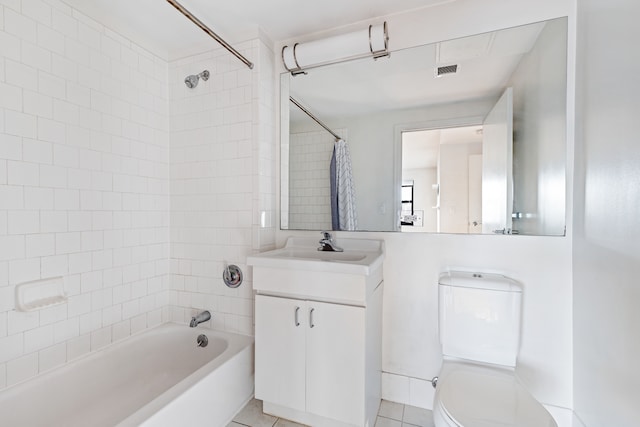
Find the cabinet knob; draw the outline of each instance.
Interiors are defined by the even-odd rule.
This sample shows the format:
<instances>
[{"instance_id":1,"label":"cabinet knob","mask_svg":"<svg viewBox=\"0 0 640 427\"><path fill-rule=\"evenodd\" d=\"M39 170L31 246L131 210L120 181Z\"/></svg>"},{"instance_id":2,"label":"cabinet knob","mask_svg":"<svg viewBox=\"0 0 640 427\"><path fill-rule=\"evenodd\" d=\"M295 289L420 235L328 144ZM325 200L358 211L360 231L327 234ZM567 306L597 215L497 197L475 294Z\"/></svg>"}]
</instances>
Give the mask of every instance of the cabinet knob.
<instances>
[{"instance_id":1,"label":"cabinet knob","mask_svg":"<svg viewBox=\"0 0 640 427\"><path fill-rule=\"evenodd\" d=\"M315 325L313 319L313 314L315 309L313 308L311 308L309 312L309 322L310 328L313 328Z\"/></svg>"},{"instance_id":2,"label":"cabinet knob","mask_svg":"<svg viewBox=\"0 0 640 427\"><path fill-rule=\"evenodd\" d=\"M295 308L294 317L294 322L296 327L300 326L299 317L300 306Z\"/></svg>"}]
</instances>

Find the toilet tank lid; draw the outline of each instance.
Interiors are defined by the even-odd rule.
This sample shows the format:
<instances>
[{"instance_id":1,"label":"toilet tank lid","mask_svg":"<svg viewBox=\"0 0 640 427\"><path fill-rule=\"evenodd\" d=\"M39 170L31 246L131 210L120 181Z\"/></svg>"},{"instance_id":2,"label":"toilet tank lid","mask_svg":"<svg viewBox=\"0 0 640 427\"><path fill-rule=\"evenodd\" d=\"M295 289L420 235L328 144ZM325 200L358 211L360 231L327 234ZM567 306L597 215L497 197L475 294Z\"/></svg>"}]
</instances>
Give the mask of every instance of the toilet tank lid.
<instances>
[{"instance_id":1,"label":"toilet tank lid","mask_svg":"<svg viewBox=\"0 0 640 427\"><path fill-rule=\"evenodd\" d=\"M439 278L439 284L445 286L482 289L521 293L522 291L522 285L514 279L498 274L473 272L454 271L450 271L441 274Z\"/></svg>"}]
</instances>

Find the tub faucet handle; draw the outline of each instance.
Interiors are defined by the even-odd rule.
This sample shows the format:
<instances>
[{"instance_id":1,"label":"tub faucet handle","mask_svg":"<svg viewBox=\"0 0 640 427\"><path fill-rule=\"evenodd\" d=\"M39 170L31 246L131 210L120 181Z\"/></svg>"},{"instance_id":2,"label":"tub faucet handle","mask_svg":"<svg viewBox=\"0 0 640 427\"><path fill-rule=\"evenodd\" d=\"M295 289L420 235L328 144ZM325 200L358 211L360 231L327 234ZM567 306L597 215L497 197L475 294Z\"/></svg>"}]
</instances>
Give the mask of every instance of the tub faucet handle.
<instances>
[{"instance_id":1,"label":"tub faucet handle","mask_svg":"<svg viewBox=\"0 0 640 427\"><path fill-rule=\"evenodd\" d=\"M211 315L209 311L204 311L191 318L190 327L195 327L199 324L207 321L211 319Z\"/></svg>"}]
</instances>

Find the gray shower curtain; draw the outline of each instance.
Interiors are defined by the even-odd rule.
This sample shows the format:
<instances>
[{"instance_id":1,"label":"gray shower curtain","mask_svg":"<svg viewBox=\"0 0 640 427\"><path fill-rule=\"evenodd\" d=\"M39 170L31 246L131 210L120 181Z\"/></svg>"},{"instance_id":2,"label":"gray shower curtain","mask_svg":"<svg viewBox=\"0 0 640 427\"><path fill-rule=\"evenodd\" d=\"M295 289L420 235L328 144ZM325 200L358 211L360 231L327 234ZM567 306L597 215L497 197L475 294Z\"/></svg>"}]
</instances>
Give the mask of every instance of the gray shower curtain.
<instances>
[{"instance_id":1,"label":"gray shower curtain","mask_svg":"<svg viewBox=\"0 0 640 427\"><path fill-rule=\"evenodd\" d=\"M330 166L331 194L332 226L333 230L340 230L353 231L357 229L356 199L353 179L350 153L347 144L344 140L340 139L335 142Z\"/></svg>"}]
</instances>

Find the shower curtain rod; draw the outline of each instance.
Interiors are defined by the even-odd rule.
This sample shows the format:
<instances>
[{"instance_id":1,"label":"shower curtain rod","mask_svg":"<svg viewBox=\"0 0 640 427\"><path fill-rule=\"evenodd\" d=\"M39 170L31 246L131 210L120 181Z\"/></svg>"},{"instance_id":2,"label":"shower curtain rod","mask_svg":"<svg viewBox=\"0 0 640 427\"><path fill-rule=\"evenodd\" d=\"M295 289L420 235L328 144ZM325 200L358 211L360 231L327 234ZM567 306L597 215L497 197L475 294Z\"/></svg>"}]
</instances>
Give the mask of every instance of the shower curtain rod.
<instances>
[{"instance_id":1,"label":"shower curtain rod","mask_svg":"<svg viewBox=\"0 0 640 427\"><path fill-rule=\"evenodd\" d=\"M253 69L254 64L246 58L236 50L207 26L203 23L183 6L175 0L167 0L168 4L169 3L181 13L205 32L236 57L245 64L248 68Z\"/></svg>"},{"instance_id":2,"label":"shower curtain rod","mask_svg":"<svg viewBox=\"0 0 640 427\"><path fill-rule=\"evenodd\" d=\"M322 127L328 132L333 135L336 140L336 141L341 139L343 139L339 136L329 128L321 121L316 117L308 110L300 104L297 100L290 96L289 98L291 102L295 105L312 119Z\"/></svg>"}]
</instances>

